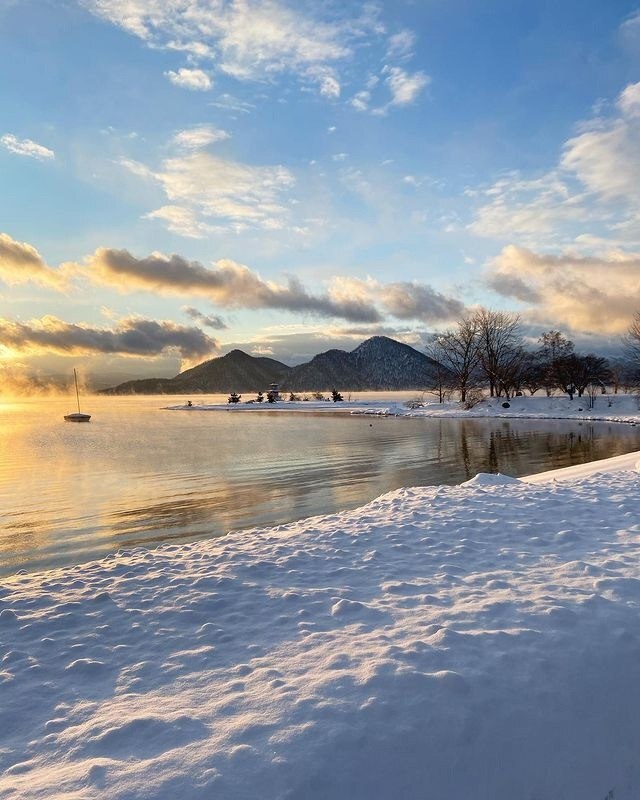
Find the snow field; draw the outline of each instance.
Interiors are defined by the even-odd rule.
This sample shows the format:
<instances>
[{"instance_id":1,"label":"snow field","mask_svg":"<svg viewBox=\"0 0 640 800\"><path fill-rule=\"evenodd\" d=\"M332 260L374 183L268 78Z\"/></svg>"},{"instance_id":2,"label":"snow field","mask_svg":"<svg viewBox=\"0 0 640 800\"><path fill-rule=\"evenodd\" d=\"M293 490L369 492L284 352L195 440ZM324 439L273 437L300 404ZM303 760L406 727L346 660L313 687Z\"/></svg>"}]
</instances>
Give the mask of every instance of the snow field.
<instances>
[{"instance_id":1,"label":"snow field","mask_svg":"<svg viewBox=\"0 0 640 800\"><path fill-rule=\"evenodd\" d=\"M410 798L465 800L603 800L612 789L616 800L640 795L640 610L638 473L630 470L537 485L498 476L479 476L463 486L407 489L392 492L357 510L195 544L124 551L102 561L35 575L17 575L0 583L0 798L200 800L206 798L319 799Z\"/></svg>"}]
</instances>

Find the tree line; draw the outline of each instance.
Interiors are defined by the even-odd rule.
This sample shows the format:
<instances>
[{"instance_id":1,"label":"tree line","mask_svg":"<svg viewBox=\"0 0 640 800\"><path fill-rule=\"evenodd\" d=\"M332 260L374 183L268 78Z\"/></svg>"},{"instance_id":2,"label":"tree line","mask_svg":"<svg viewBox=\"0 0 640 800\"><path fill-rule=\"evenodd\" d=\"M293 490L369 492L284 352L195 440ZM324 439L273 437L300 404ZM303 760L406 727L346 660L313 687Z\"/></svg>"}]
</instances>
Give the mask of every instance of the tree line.
<instances>
[{"instance_id":1,"label":"tree line","mask_svg":"<svg viewBox=\"0 0 640 800\"><path fill-rule=\"evenodd\" d=\"M459 320L455 327L435 335L427 349L427 355L436 362L434 378L441 402L454 390L459 392L461 401L467 405L476 403L488 388L491 397L502 397L507 400L516 395L544 390L548 396L559 390L570 397L588 395L593 406L594 396L611 386L615 392L636 389L640 383L640 313L636 314L624 339L624 354L620 359L610 360L592 353L577 353L573 342L557 330L549 330L541 335L535 348L526 346L518 314L481 308Z\"/></svg>"}]
</instances>

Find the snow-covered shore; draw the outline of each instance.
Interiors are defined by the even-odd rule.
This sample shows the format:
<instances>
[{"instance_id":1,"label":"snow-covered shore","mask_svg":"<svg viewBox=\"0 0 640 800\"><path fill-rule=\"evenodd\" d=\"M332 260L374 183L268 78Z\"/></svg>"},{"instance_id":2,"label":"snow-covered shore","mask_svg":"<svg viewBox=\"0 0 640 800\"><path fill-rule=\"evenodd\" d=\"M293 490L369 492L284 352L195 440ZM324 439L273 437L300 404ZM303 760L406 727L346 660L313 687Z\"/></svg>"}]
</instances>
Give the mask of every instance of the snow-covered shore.
<instances>
[{"instance_id":1,"label":"snow-covered shore","mask_svg":"<svg viewBox=\"0 0 640 800\"><path fill-rule=\"evenodd\" d=\"M640 400L636 395L622 394L599 395L595 398L594 407L590 409L588 397L569 399L567 395L547 397L540 395L516 397L507 402L502 398L487 398L470 409L465 409L459 402L451 401L439 403L432 397L404 392L367 393L361 397L356 394L353 399L337 403L311 400L290 402L283 400L274 404L249 402L230 404L220 402L192 401L192 405L183 404L167 406L168 410L193 412L212 411L236 413L267 412L345 413L388 416L437 418L441 417L458 418L483 418L487 417L545 419L570 419L619 422L640 424Z\"/></svg>"},{"instance_id":2,"label":"snow-covered shore","mask_svg":"<svg viewBox=\"0 0 640 800\"><path fill-rule=\"evenodd\" d=\"M102 561L35 575L18 575L0 582L0 796L4 798L202 799L207 798L406 798L595 800L637 798L640 794L640 649L638 551L640 536L638 454L523 480L481 475L461 486L398 489L357 510L209 541L119 553Z\"/></svg>"}]
</instances>

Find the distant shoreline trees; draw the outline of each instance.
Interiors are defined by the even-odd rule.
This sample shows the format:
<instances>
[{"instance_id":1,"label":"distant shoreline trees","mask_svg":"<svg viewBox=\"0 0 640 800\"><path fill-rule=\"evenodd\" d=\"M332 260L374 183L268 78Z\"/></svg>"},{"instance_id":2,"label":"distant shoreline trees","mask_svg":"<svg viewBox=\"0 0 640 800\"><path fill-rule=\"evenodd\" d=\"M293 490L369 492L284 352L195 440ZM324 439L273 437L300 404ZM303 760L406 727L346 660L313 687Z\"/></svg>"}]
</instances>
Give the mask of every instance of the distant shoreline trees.
<instances>
[{"instance_id":1,"label":"distant shoreline trees","mask_svg":"<svg viewBox=\"0 0 640 800\"><path fill-rule=\"evenodd\" d=\"M580 398L587 392L592 407L598 391L605 393L607 386L627 391L640 385L640 313L636 314L624 339L626 359L612 361L592 353L583 354L576 352L574 343L559 330L549 330L541 335L534 349L527 347L518 314L481 308L473 313L462 317L454 327L434 336L426 349L427 355L437 363L432 378L440 403L454 390L458 392L461 403L466 403L470 392L475 398L479 390L488 391L490 397L510 399L526 390L531 394L543 388L549 396L558 390L572 398Z\"/></svg>"}]
</instances>

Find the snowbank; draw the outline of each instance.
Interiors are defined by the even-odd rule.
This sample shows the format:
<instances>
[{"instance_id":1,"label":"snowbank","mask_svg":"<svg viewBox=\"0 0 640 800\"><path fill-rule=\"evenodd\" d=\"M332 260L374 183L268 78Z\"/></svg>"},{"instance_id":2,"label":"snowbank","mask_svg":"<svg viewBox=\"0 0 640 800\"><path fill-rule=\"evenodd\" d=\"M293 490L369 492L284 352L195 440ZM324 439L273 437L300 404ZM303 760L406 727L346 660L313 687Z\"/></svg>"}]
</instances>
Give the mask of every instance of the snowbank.
<instances>
[{"instance_id":1,"label":"snowbank","mask_svg":"<svg viewBox=\"0 0 640 800\"><path fill-rule=\"evenodd\" d=\"M392 492L357 510L195 544L122 552L102 561L37 575L18 575L0 583L0 797L13 798L200 800L204 798L338 800L408 798L581 800L640 796L640 649L638 555L640 532L639 473L616 469L593 477L536 484L495 476L480 476L462 486L407 489Z\"/></svg>"}]
</instances>

